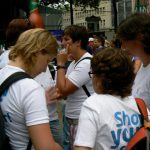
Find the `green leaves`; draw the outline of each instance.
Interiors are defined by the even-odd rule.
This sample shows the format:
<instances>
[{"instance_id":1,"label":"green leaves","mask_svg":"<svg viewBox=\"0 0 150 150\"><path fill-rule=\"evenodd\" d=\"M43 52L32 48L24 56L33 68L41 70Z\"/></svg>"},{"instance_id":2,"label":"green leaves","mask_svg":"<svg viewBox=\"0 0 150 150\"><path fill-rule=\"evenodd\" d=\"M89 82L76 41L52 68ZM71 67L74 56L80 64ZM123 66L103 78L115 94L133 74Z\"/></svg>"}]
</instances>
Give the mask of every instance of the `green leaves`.
<instances>
[{"instance_id":1,"label":"green leaves","mask_svg":"<svg viewBox=\"0 0 150 150\"><path fill-rule=\"evenodd\" d=\"M72 0L72 3L77 6L87 7L88 6L96 8L99 4L100 0ZM46 6L50 4L55 4L53 3L58 4L59 2L63 4L64 2L65 4L65 0L43 0L39 0L40 2L40 4L44 4ZM66 0L67 1L70 3L70 0Z\"/></svg>"},{"instance_id":2,"label":"green leaves","mask_svg":"<svg viewBox=\"0 0 150 150\"><path fill-rule=\"evenodd\" d=\"M75 0L74 3L75 5L80 6L82 5L84 7L88 6L96 8L99 4L100 0L88 0L90 1L84 0Z\"/></svg>"}]
</instances>

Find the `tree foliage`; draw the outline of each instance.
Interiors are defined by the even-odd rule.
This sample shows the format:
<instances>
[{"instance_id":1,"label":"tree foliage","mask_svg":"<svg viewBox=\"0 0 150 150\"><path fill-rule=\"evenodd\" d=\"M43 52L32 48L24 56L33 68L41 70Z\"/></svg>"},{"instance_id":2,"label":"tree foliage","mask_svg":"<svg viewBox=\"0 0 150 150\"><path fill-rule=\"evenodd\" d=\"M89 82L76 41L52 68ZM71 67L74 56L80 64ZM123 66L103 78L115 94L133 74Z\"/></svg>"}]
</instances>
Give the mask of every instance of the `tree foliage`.
<instances>
[{"instance_id":1,"label":"tree foliage","mask_svg":"<svg viewBox=\"0 0 150 150\"><path fill-rule=\"evenodd\" d=\"M72 3L75 5L84 7L88 6L93 7L97 7L99 4L100 0L72 0ZM54 4L55 2L55 4L60 2L61 3L65 2L65 0L44 0L40 0L40 4L41 3L47 6L47 5L52 4ZM67 1L70 3L70 0L66 0Z\"/></svg>"},{"instance_id":2,"label":"tree foliage","mask_svg":"<svg viewBox=\"0 0 150 150\"><path fill-rule=\"evenodd\" d=\"M87 7L85 6L96 7L99 5L100 0L77 0L73 2L75 3L73 4L80 6Z\"/></svg>"}]
</instances>

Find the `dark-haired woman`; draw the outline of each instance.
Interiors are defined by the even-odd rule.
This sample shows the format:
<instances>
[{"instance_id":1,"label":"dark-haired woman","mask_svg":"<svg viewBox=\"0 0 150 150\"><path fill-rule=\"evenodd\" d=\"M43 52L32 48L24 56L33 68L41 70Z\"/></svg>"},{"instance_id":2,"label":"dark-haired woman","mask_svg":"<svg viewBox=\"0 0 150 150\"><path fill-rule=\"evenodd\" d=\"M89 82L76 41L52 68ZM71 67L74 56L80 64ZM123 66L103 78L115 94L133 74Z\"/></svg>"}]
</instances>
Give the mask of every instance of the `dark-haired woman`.
<instances>
[{"instance_id":1,"label":"dark-haired woman","mask_svg":"<svg viewBox=\"0 0 150 150\"><path fill-rule=\"evenodd\" d=\"M94 56L91 61L91 72L88 73L92 79L95 92L92 96L87 99L83 104L81 112L79 119L79 123L75 143L74 142L75 147L74 150L108 150L113 149L117 150L124 149L130 139L133 135L139 128L141 123L140 122L139 111L135 99L131 96L131 89L134 79L133 65L131 60L128 55L121 50L117 49L108 48L101 51Z\"/></svg>"}]
</instances>

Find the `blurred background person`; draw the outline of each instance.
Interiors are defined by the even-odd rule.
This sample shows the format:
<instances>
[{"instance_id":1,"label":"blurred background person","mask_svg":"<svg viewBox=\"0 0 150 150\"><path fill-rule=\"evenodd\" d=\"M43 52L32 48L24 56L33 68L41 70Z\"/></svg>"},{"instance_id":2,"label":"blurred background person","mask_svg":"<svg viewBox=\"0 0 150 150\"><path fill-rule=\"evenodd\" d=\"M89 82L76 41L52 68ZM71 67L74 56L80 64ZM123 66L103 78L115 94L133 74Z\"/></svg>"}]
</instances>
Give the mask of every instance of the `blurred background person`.
<instances>
[{"instance_id":1,"label":"blurred background person","mask_svg":"<svg viewBox=\"0 0 150 150\"><path fill-rule=\"evenodd\" d=\"M138 97L144 100L150 110L150 77L149 79L150 73L150 15L146 13L134 13L128 17L123 21L122 22L118 28L117 34L120 39L122 42L122 48L124 49L132 55L132 56L137 57L141 60L142 64L141 64L140 68L136 74L136 78L135 78L133 87L132 88L132 94L134 97Z\"/></svg>"},{"instance_id":2,"label":"blurred background person","mask_svg":"<svg viewBox=\"0 0 150 150\"><path fill-rule=\"evenodd\" d=\"M56 142L62 146L63 148L63 133L62 129L63 129L61 122L61 119L63 118L59 118L59 113L62 113L58 106L59 104L58 100L56 99L59 98L59 94L58 96L55 100L54 100L49 103L48 101L47 106L49 112L50 126L50 127L52 134ZM54 88L56 83L56 79L55 78L56 72L54 76L52 76L51 72L49 68L50 67L47 67L46 72L43 72L39 74L39 75L34 78L38 83L42 85L42 86L45 90L46 93L49 88ZM51 65L53 65L52 63Z\"/></svg>"},{"instance_id":3,"label":"blurred background person","mask_svg":"<svg viewBox=\"0 0 150 150\"><path fill-rule=\"evenodd\" d=\"M9 60L8 56L10 51L10 47L14 45L16 42L20 34L25 31L29 29L35 28L36 27L32 24L31 23L28 19L15 19L11 20L7 27L5 35L6 35L6 48L4 52L0 55L0 69L7 65Z\"/></svg>"},{"instance_id":4,"label":"blurred background person","mask_svg":"<svg viewBox=\"0 0 150 150\"><path fill-rule=\"evenodd\" d=\"M94 39L93 37L90 37L88 41L87 49L87 53L88 52L92 55L93 55L93 51Z\"/></svg>"},{"instance_id":5,"label":"blurred background person","mask_svg":"<svg viewBox=\"0 0 150 150\"><path fill-rule=\"evenodd\" d=\"M105 48L105 41L104 37L100 36L96 36L94 37L93 48L93 54L95 54Z\"/></svg>"}]
</instances>

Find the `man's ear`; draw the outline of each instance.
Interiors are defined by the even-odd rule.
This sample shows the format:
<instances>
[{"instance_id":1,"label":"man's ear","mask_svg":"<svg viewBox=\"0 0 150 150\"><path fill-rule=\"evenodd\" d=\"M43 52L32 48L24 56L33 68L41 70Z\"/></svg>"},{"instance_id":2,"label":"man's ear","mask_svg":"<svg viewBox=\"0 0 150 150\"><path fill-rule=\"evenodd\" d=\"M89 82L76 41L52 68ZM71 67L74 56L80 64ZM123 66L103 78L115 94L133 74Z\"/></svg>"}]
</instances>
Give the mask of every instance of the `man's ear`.
<instances>
[{"instance_id":1,"label":"man's ear","mask_svg":"<svg viewBox=\"0 0 150 150\"><path fill-rule=\"evenodd\" d=\"M76 42L79 47L81 47L81 40L79 40L77 41Z\"/></svg>"}]
</instances>

